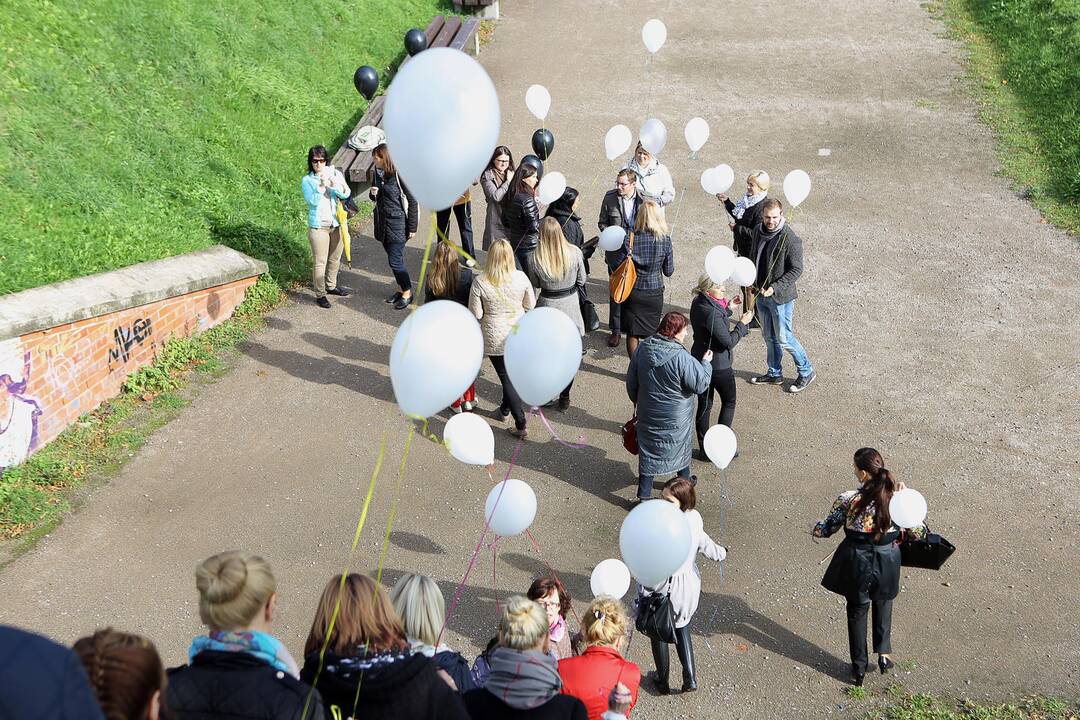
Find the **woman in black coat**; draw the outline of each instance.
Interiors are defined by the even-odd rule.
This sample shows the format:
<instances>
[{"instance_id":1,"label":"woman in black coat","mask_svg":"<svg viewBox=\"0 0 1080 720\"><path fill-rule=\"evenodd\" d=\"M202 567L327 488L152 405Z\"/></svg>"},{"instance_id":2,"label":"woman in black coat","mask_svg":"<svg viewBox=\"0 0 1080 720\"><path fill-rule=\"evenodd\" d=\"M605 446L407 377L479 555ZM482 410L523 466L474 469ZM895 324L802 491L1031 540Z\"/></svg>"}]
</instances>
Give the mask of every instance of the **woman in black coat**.
<instances>
[{"instance_id":1,"label":"woman in black coat","mask_svg":"<svg viewBox=\"0 0 1080 720\"><path fill-rule=\"evenodd\" d=\"M536 190L539 180L535 167L522 163L515 172L510 187L503 200L503 224L507 233L507 238L513 250L518 268L527 273L529 266L529 258L535 249L539 241L540 216L536 201Z\"/></svg>"},{"instance_id":2,"label":"woman in black coat","mask_svg":"<svg viewBox=\"0 0 1080 720\"><path fill-rule=\"evenodd\" d=\"M546 210L545 217L553 217L559 222L567 241L582 250L587 274L590 272L589 259L595 250L595 243L586 249L584 235L580 222L580 217L575 214L579 200L579 193L576 188L567 187L561 198L552 203Z\"/></svg>"},{"instance_id":3,"label":"woman in black coat","mask_svg":"<svg viewBox=\"0 0 1080 720\"><path fill-rule=\"evenodd\" d=\"M374 236L383 246L387 254L390 267L399 290L384 300L400 310L407 308L413 301L411 279L405 265L404 256L405 244L416 234L418 223L418 206L415 199L398 176L387 146L384 142L373 150L374 167L373 182L369 195L375 204L374 215Z\"/></svg>"},{"instance_id":4,"label":"woman in black coat","mask_svg":"<svg viewBox=\"0 0 1080 720\"><path fill-rule=\"evenodd\" d=\"M733 246L738 256L752 257L752 246L753 232L761 223L763 209L762 201L766 200L771 180L765 171L756 171L748 176L746 182L746 194L736 202L732 202L725 193L716 195L732 219L729 223L733 236ZM750 289L743 289L744 307L750 307ZM752 322L748 327L753 328L760 327L757 322Z\"/></svg>"},{"instance_id":5,"label":"woman in black coat","mask_svg":"<svg viewBox=\"0 0 1080 720\"><path fill-rule=\"evenodd\" d=\"M873 607L873 651L877 653L880 672L884 674L895 665L891 660L891 638L892 604L899 592L901 555L898 544L904 536L925 537L925 525L901 531L892 521L888 507L893 494L903 488L885 467L880 453L872 448L860 448L854 454L854 474L861 487L843 493L835 500L828 516L814 527L813 537L829 537L842 527L846 536L835 552L821 583L827 589L847 598L847 619L852 678L856 686L862 685L868 660L866 647L867 613Z\"/></svg>"},{"instance_id":6,"label":"woman in black coat","mask_svg":"<svg viewBox=\"0 0 1080 720\"><path fill-rule=\"evenodd\" d=\"M745 312L732 330L729 326L729 320L732 314L722 286L713 282L708 275L702 275L694 291L694 297L690 309L690 321L693 332L691 355L700 361L708 349L713 351L712 363L713 371L710 387L697 398L696 428L699 447L698 459L707 460L703 444L705 434L710 426L709 417L712 410L714 393L718 393L722 403L717 423L732 427L736 403L736 384L732 367L734 346L747 334L747 327L753 316L753 311Z\"/></svg>"}]
</instances>

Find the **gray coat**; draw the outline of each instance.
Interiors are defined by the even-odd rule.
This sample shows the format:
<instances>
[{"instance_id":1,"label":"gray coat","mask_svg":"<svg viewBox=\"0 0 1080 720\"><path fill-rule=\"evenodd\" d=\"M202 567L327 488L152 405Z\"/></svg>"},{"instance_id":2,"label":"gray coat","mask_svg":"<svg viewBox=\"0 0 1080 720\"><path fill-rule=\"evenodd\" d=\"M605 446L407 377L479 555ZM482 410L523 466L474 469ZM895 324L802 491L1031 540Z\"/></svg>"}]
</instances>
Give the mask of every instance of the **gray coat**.
<instances>
[{"instance_id":1,"label":"gray coat","mask_svg":"<svg viewBox=\"0 0 1080 720\"><path fill-rule=\"evenodd\" d=\"M656 334L642 341L630 362L626 382L629 399L637 404L639 456L639 474L653 476L676 472L690 465L694 435L696 398L710 386L713 370L711 364L694 359L681 343Z\"/></svg>"},{"instance_id":2,"label":"gray coat","mask_svg":"<svg viewBox=\"0 0 1080 720\"><path fill-rule=\"evenodd\" d=\"M577 248L570 245L568 252L570 256L570 263L562 277L554 280L547 277L538 267L535 252L530 257L529 277L534 286L541 290L536 302L536 307L553 307L567 315L574 323L580 335L584 336L585 332L583 319L581 313L579 295L576 291L564 297L554 298L546 296L544 292L557 294L586 284L587 280L582 252Z\"/></svg>"},{"instance_id":3,"label":"gray coat","mask_svg":"<svg viewBox=\"0 0 1080 720\"><path fill-rule=\"evenodd\" d=\"M496 181L495 170L487 169L481 175L480 182L487 204L485 219L485 227L482 246L482 250L488 250L494 241L508 238L503 222L502 201L509 188L513 173L507 174L505 181L499 186Z\"/></svg>"}]
</instances>

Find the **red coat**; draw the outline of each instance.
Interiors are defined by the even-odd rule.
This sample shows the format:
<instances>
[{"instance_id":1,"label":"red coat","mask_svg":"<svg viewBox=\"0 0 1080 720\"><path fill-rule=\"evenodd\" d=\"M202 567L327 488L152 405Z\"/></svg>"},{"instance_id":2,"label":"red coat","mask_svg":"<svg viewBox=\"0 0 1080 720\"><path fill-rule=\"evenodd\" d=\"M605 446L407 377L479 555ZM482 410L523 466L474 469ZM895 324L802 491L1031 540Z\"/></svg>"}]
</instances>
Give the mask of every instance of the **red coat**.
<instances>
[{"instance_id":1,"label":"red coat","mask_svg":"<svg viewBox=\"0 0 1080 720\"><path fill-rule=\"evenodd\" d=\"M562 693L576 697L585 704L589 720L600 720L601 715L608 710L608 698L615 685L620 682L629 688L632 698L631 708L636 704L641 676L640 669L635 663L625 660L615 648L601 646L589 646L582 655L559 660L558 668L563 683Z\"/></svg>"}]
</instances>

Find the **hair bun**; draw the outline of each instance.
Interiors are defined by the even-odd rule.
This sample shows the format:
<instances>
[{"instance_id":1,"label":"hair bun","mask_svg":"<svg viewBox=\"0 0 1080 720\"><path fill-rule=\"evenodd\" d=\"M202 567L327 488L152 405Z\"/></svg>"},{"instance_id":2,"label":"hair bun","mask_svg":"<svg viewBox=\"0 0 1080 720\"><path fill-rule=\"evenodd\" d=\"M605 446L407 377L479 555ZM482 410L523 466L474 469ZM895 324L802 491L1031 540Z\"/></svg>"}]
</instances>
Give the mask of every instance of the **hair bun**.
<instances>
[{"instance_id":1,"label":"hair bun","mask_svg":"<svg viewBox=\"0 0 1080 720\"><path fill-rule=\"evenodd\" d=\"M230 555L223 557L219 557L201 566L197 572L197 587L209 603L216 604L228 603L239 596L246 585L248 574L247 565L244 559L236 555Z\"/></svg>"}]
</instances>

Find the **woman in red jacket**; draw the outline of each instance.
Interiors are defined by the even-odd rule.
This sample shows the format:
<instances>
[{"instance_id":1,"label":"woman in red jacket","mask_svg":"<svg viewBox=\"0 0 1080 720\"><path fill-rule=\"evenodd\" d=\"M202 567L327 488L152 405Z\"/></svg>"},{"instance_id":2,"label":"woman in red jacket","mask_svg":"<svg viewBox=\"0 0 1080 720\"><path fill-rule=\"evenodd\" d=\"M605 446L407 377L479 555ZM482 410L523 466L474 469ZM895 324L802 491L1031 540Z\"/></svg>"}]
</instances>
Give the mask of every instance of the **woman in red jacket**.
<instances>
[{"instance_id":1,"label":"woman in red jacket","mask_svg":"<svg viewBox=\"0 0 1080 720\"><path fill-rule=\"evenodd\" d=\"M603 713L608 710L609 697L613 688L620 682L629 689L632 697L630 708L636 703L640 682L640 670L637 665L623 658L620 651L626 640L629 623L627 613L620 601L610 597L602 596L593 600L581 620L583 638L587 648L581 655L559 660L559 673L563 681L562 693L576 697L585 704L589 720L600 720Z\"/></svg>"}]
</instances>

